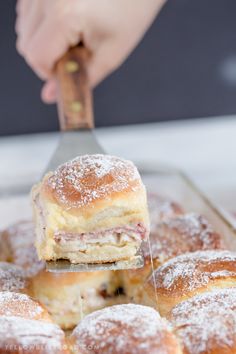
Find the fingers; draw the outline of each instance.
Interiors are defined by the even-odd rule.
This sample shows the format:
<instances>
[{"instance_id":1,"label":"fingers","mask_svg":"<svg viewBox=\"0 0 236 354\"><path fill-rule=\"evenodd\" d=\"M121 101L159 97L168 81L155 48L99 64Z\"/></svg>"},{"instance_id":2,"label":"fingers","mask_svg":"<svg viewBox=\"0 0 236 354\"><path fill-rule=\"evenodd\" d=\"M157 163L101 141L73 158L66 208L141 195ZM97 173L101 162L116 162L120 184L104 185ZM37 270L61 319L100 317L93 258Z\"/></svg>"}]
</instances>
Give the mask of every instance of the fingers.
<instances>
[{"instance_id":1,"label":"fingers","mask_svg":"<svg viewBox=\"0 0 236 354\"><path fill-rule=\"evenodd\" d=\"M16 7L17 17L15 27L18 37L17 42L17 46L20 52L25 48L30 39L32 35L38 27L42 18L43 12L42 1L18 0Z\"/></svg>"},{"instance_id":2,"label":"fingers","mask_svg":"<svg viewBox=\"0 0 236 354\"><path fill-rule=\"evenodd\" d=\"M18 36L21 30L25 15L25 11L26 5L27 0L17 0L15 9L16 11L16 15L15 30L17 34ZM18 37L17 40L18 42Z\"/></svg>"},{"instance_id":3,"label":"fingers","mask_svg":"<svg viewBox=\"0 0 236 354\"><path fill-rule=\"evenodd\" d=\"M19 38L19 48L26 48L32 37L32 33L36 33L35 32L40 25L43 15L43 11L41 7L41 3L39 2L33 3L35 2L31 1L30 5L27 9L27 16L26 16L24 21L24 25L20 27L21 34Z\"/></svg>"},{"instance_id":4,"label":"fingers","mask_svg":"<svg viewBox=\"0 0 236 354\"><path fill-rule=\"evenodd\" d=\"M73 6L73 8L69 7L74 0L61 1L57 0L57 1L48 2L48 6L43 7L44 11L40 11L40 4L44 2L43 0L39 1L31 1L31 5L37 3L38 7L34 5L28 20L23 15L23 9L20 17L24 17L16 26L19 33L18 38L17 47L19 51L24 57L27 62L41 79L48 79L51 75L56 61L66 52L69 47L77 44L80 39L80 25L79 16L72 16L71 11L76 11L77 7ZM24 5L27 0L21 0Z\"/></svg>"},{"instance_id":5,"label":"fingers","mask_svg":"<svg viewBox=\"0 0 236 354\"><path fill-rule=\"evenodd\" d=\"M55 79L49 79L44 85L41 92L41 97L44 102L48 104L50 104L55 103L55 102L57 98L57 88Z\"/></svg>"},{"instance_id":6,"label":"fingers","mask_svg":"<svg viewBox=\"0 0 236 354\"><path fill-rule=\"evenodd\" d=\"M17 46L19 51L28 63L40 78L47 81L42 90L42 99L48 103L54 102L56 98L56 86L55 81L51 79L53 75L53 69L56 62L62 57L69 47L74 46L82 39L91 54L88 65L88 72L91 86L95 86L120 65L121 65L140 40L165 1L166 0L149 0L148 7L146 0L99 0L18 0L16 10L18 15L16 25L16 30L18 35Z\"/></svg>"},{"instance_id":7,"label":"fingers","mask_svg":"<svg viewBox=\"0 0 236 354\"><path fill-rule=\"evenodd\" d=\"M31 39L28 43L21 43L20 50L23 54L27 62L36 72L42 79L47 79L51 73L54 64L64 53L67 49L69 45L65 37L61 31L58 31L58 27L55 19L51 19L47 17L40 26ZM47 55L44 54L47 53Z\"/></svg>"}]
</instances>

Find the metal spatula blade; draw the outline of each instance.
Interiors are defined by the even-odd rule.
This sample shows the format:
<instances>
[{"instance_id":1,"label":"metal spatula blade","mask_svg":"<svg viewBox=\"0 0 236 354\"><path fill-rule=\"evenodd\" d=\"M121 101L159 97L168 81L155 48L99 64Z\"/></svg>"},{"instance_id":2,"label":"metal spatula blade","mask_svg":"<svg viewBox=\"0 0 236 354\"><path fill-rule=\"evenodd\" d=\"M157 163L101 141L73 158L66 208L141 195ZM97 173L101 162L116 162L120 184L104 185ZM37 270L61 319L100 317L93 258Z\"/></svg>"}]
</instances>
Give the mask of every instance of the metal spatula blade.
<instances>
[{"instance_id":1,"label":"metal spatula blade","mask_svg":"<svg viewBox=\"0 0 236 354\"><path fill-rule=\"evenodd\" d=\"M61 133L59 144L48 166L46 171L54 171L59 165L80 155L104 153L104 151L97 141L93 131L93 121L92 94L88 82L88 77L86 68L86 64L88 53L83 46L70 49L62 59L58 63L56 67L56 76L58 80L59 91L58 108L60 121ZM68 260L46 261L46 270L57 273L72 272L84 272L102 270L109 270L130 269L141 268L143 265L143 256L139 253L130 260L123 260L111 263L93 264L71 264Z\"/></svg>"},{"instance_id":2,"label":"metal spatula blade","mask_svg":"<svg viewBox=\"0 0 236 354\"><path fill-rule=\"evenodd\" d=\"M116 270L133 269L142 268L144 265L144 261L141 252L134 257L130 260L122 260L114 262L109 263L91 264L79 263L81 264L73 264L66 260L51 261L47 261L46 264L46 270L52 272L56 273L73 272L85 272L105 270Z\"/></svg>"},{"instance_id":3,"label":"metal spatula blade","mask_svg":"<svg viewBox=\"0 0 236 354\"><path fill-rule=\"evenodd\" d=\"M103 154L105 153L103 149L99 144L94 133L91 129L86 129L78 131L69 131L61 132L61 134L58 146L55 151L50 161L46 171L53 171L60 165L80 155L91 154Z\"/></svg>"}]
</instances>

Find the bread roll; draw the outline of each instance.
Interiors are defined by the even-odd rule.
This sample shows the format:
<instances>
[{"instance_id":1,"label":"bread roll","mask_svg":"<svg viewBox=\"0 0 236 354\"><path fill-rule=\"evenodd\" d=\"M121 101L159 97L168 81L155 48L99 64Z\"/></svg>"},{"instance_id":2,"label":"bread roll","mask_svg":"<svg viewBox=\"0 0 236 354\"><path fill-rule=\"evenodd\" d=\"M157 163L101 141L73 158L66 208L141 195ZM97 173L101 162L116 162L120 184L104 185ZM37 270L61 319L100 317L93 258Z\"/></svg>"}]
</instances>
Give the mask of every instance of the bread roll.
<instances>
[{"instance_id":1,"label":"bread roll","mask_svg":"<svg viewBox=\"0 0 236 354\"><path fill-rule=\"evenodd\" d=\"M0 262L0 291L4 291L23 292L28 292L29 282L23 269L13 264L6 262Z\"/></svg>"},{"instance_id":2,"label":"bread roll","mask_svg":"<svg viewBox=\"0 0 236 354\"><path fill-rule=\"evenodd\" d=\"M45 308L35 300L34 300L25 294L5 291L0 293L0 316L17 316L29 319L42 320L40 321L52 322L51 318L49 314Z\"/></svg>"},{"instance_id":3,"label":"bread roll","mask_svg":"<svg viewBox=\"0 0 236 354\"><path fill-rule=\"evenodd\" d=\"M152 270L157 268L168 260L174 257L188 252L192 252L200 250L205 250L224 249L225 247L222 236L213 231L212 227L204 217L198 214L190 213L182 215L176 215L174 218L174 211L171 213L167 213L169 217L164 218L164 213L162 213L162 217L165 221L160 222L152 229L149 242L143 242L142 248L145 264L143 268L139 269L122 271L124 286L126 292L130 298L136 298L138 292L143 289L143 283ZM166 206L167 210L170 209Z\"/></svg>"},{"instance_id":4,"label":"bread roll","mask_svg":"<svg viewBox=\"0 0 236 354\"><path fill-rule=\"evenodd\" d=\"M12 316L0 316L0 354L5 354L69 354L66 343L63 331L57 326L51 323Z\"/></svg>"},{"instance_id":5,"label":"bread roll","mask_svg":"<svg viewBox=\"0 0 236 354\"><path fill-rule=\"evenodd\" d=\"M194 297L179 304L173 308L169 316L170 319L174 327L175 332L179 337L183 347L183 354L236 354L236 288L231 289L220 289L202 294Z\"/></svg>"},{"instance_id":6,"label":"bread roll","mask_svg":"<svg viewBox=\"0 0 236 354\"><path fill-rule=\"evenodd\" d=\"M176 305L181 302L203 292L218 288L235 287L236 285L236 253L228 251L214 250L216 251L202 251L184 254L174 258L167 262L153 273L144 285L142 295L142 302L147 305L153 306L159 310L162 316L167 315L170 310Z\"/></svg>"},{"instance_id":7,"label":"bread roll","mask_svg":"<svg viewBox=\"0 0 236 354\"><path fill-rule=\"evenodd\" d=\"M102 271L82 273L68 273L54 274L49 272L43 271L33 278L31 284L32 282L31 292L32 296L42 303L47 309L51 315L54 321L64 329L71 329L87 314L91 312L104 307L113 300L116 301L116 298L114 294L116 290L116 278L113 280L113 271Z\"/></svg>"},{"instance_id":8,"label":"bread roll","mask_svg":"<svg viewBox=\"0 0 236 354\"><path fill-rule=\"evenodd\" d=\"M139 174L132 162L108 155L87 155L81 156L58 167L56 171L48 173L40 183L32 189L32 196L36 226L36 247L40 259L48 260L67 259L72 263L104 263L133 258L140 247L142 240L146 239L149 233L149 222L146 197L146 191Z\"/></svg>"},{"instance_id":9,"label":"bread roll","mask_svg":"<svg viewBox=\"0 0 236 354\"><path fill-rule=\"evenodd\" d=\"M21 220L11 225L2 232L2 237L0 240L0 249L4 249L5 257L1 256L1 260L5 260L13 263L23 268L25 272L28 277L32 277L36 275L45 268L45 262L39 261L36 250L34 244L35 240L34 225L31 220Z\"/></svg>"},{"instance_id":10,"label":"bread roll","mask_svg":"<svg viewBox=\"0 0 236 354\"><path fill-rule=\"evenodd\" d=\"M179 343L165 320L161 319L160 315L155 310L144 306L131 304L111 306L95 312L85 317L74 330L71 336L71 342L74 354L103 354L107 353L118 354L152 354L156 353L175 354L181 354Z\"/></svg>"},{"instance_id":11,"label":"bread roll","mask_svg":"<svg viewBox=\"0 0 236 354\"><path fill-rule=\"evenodd\" d=\"M27 292L46 307L55 322L65 329L70 329L77 325L81 318L85 315L95 310L102 308L108 304L112 304L121 300L116 296L116 291L120 285L116 272L109 271L105 271L77 273L62 273L58 274L46 272L44 262L38 260L37 253L34 244L35 239L34 232L34 226L32 221L20 221L6 229L3 233L6 253L11 261L22 268L10 264L10 269L16 267L20 273L24 275L24 281L27 283ZM19 291L17 286L10 291ZM4 290L10 290L6 283ZM26 290L22 289L23 293Z\"/></svg>"},{"instance_id":12,"label":"bread roll","mask_svg":"<svg viewBox=\"0 0 236 354\"><path fill-rule=\"evenodd\" d=\"M167 198L165 198L157 194L152 192L148 192L147 195L148 202L148 206L150 221L150 233L154 232L155 234L156 228L160 223L176 217L176 216L181 215L185 212L181 205L174 201Z\"/></svg>"}]
</instances>

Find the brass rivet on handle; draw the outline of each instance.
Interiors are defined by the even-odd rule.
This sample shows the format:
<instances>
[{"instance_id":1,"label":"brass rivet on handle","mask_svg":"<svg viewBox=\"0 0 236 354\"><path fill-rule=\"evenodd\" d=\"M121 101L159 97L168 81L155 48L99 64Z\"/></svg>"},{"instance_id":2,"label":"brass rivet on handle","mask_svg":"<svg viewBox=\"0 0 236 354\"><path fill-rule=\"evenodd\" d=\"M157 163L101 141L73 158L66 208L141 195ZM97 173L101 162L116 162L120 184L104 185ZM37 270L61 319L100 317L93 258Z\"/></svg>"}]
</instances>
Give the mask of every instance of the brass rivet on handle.
<instances>
[{"instance_id":1,"label":"brass rivet on handle","mask_svg":"<svg viewBox=\"0 0 236 354\"><path fill-rule=\"evenodd\" d=\"M79 69L79 64L75 61L71 61L73 60L66 62L65 67L65 68L68 73L72 73L78 71Z\"/></svg>"},{"instance_id":2,"label":"brass rivet on handle","mask_svg":"<svg viewBox=\"0 0 236 354\"><path fill-rule=\"evenodd\" d=\"M82 105L79 101L75 101L71 103L70 108L73 112L77 113L81 111L82 109Z\"/></svg>"}]
</instances>

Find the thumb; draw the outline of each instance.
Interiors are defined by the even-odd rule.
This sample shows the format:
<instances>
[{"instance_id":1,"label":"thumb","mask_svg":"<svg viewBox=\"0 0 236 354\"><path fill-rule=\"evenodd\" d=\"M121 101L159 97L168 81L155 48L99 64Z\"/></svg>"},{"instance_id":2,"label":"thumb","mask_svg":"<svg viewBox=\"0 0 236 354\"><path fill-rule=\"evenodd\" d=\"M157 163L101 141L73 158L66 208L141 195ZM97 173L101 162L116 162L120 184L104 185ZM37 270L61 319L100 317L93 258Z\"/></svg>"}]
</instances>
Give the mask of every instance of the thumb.
<instances>
[{"instance_id":1,"label":"thumb","mask_svg":"<svg viewBox=\"0 0 236 354\"><path fill-rule=\"evenodd\" d=\"M57 98L57 87L55 79L49 79L44 85L41 92L41 97L44 103L50 104L55 103L55 102Z\"/></svg>"}]
</instances>

